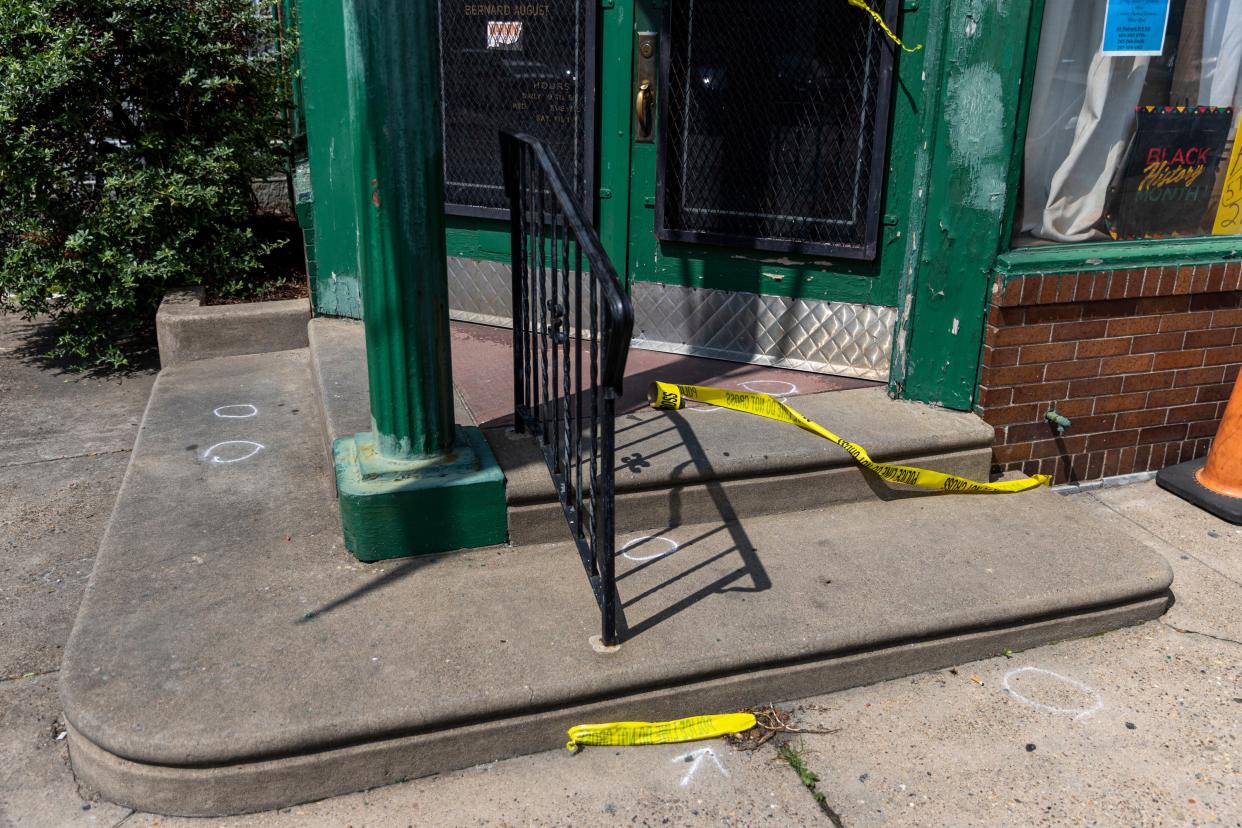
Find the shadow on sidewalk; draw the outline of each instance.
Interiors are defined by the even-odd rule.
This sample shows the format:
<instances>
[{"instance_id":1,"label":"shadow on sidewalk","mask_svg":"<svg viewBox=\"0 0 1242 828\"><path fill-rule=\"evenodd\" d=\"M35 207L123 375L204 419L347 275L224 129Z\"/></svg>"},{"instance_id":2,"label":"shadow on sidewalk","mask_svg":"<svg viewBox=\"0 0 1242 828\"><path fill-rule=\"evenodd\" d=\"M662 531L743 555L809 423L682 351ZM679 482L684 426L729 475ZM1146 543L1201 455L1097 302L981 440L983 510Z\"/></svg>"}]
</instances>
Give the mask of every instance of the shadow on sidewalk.
<instances>
[{"instance_id":1,"label":"shadow on sidewalk","mask_svg":"<svg viewBox=\"0 0 1242 828\"><path fill-rule=\"evenodd\" d=\"M706 543L726 532L729 536L727 548L679 569L657 585L630 596L620 596L618 625L623 639L631 639L684 612L713 596L732 592L759 593L769 590L772 584L754 545L739 521L739 517L685 416L679 412L668 412L669 419L681 440L690 450L691 459L674 471L673 480L681 479L692 465L706 489L720 518L720 524L709 528L692 538L678 543L678 553ZM686 596L672 601L636 623L630 624L625 611L721 561L729 560L735 556L737 560L736 568ZM681 494L687 484L675 483L666 491L670 502L670 526L652 531L650 539L682 526ZM619 593L624 582L643 572L659 561L678 560L677 555L663 555L644 562L617 575ZM629 548L640 548L642 541Z\"/></svg>"},{"instance_id":2,"label":"shadow on sidewalk","mask_svg":"<svg viewBox=\"0 0 1242 828\"><path fill-rule=\"evenodd\" d=\"M119 380L152 371L158 371L160 367L158 349L154 327L140 336L121 343L130 364L120 368L105 366L85 366L70 358L48 356L49 352L55 347L62 330L56 321L43 317L28 321L15 314L0 314L0 318L4 323L6 339L17 340L12 353L21 364L59 376L68 376L80 379Z\"/></svg>"}]
</instances>

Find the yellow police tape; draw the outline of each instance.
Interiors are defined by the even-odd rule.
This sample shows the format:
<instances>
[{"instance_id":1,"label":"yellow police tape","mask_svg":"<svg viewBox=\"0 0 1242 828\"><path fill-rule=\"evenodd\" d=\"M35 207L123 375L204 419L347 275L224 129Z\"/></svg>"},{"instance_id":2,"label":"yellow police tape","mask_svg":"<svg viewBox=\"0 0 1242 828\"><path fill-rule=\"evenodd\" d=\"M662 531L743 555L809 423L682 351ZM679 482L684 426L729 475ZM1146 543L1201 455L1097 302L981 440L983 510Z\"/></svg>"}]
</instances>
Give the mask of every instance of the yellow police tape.
<instances>
[{"instance_id":1,"label":"yellow police tape","mask_svg":"<svg viewBox=\"0 0 1242 828\"><path fill-rule=\"evenodd\" d=\"M979 482L948 474L920 468L874 462L865 449L834 434L783 403L765 394L698 386L653 382L648 391L648 402L656 409L680 409L685 399L739 411L795 425L840 446L862 466L872 471L886 481L950 493L1010 493L1026 491L1051 482L1051 476L1036 475L1020 480L994 482Z\"/></svg>"},{"instance_id":2,"label":"yellow police tape","mask_svg":"<svg viewBox=\"0 0 1242 828\"><path fill-rule=\"evenodd\" d=\"M565 747L572 751L583 745L594 746L627 746L665 744L711 739L729 734L742 732L756 727L756 718L748 712L690 717L668 722L620 722L576 725L567 731L570 740Z\"/></svg>"},{"instance_id":3,"label":"yellow police tape","mask_svg":"<svg viewBox=\"0 0 1242 828\"><path fill-rule=\"evenodd\" d=\"M874 10L863 0L845 0L852 6L854 6L868 13L873 19L883 30L888 37L892 41L906 52L915 52L923 48L922 43L912 48L905 45L900 38L897 37L888 26L881 15Z\"/></svg>"}]
</instances>

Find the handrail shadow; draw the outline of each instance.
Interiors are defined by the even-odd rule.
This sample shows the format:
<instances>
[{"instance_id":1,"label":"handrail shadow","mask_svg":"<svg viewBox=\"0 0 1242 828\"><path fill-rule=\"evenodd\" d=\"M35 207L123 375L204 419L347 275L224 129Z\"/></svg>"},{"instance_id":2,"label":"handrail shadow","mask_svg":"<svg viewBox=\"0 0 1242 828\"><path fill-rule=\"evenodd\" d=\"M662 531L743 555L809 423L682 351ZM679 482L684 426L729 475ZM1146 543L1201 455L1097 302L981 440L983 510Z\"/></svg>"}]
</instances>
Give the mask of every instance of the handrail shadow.
<instances>
[{"instance_id":1,"label":"handrail shadow","mask_svg":"<svg viewBox=\"0 0 1242 828\"><path fill-rule=\"evenodd\" d=\"M668 418L673 423L681 442L689 451L691 459L680 465L673 473L674 481L682 476L692 465L702 483L682 483L669 488L670 516L669 526L654 533L658 535L683 525L681 499L683 490L689 485L703 485L720 517L721 523L678 545L678 552L728 532L730 543L728 548L667 577L659 584L633 596L621 599L619 616L624 618L624 611L710 566L736 553L740 559L740 566L633 625L625 618L626 638L633 638L678 615L714 595L732 592L758 593L769 590L772 585L769 575L713 467L686 418L678 412L668 412ZM618 584L645 571L658 562L677 559L675 554L646 561L617 575ZM739 581L748 577L751 584L734 586Z\"/></svg>"}]
</instances>

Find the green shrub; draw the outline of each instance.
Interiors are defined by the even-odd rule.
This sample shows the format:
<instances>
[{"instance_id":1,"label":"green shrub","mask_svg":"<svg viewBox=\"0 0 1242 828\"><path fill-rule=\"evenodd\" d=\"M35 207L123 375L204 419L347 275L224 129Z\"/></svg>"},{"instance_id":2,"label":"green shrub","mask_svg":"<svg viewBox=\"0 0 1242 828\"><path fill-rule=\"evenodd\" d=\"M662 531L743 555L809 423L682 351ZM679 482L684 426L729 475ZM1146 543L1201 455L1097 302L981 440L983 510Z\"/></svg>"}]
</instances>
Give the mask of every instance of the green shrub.
<instances>
[{"instance_id":1,"label":"green shrub","mask_svg":"<svg viewBox=\"0 0 1242 828\"><path fill-rule=\"evenodd\" d=\"M87 365L125 365L127 345L150 330L157 305L168 286L201 283L238 292L255 283L272 244L256 237L249 225L256 209L251 181L279 170L285 155L280 72L270 7L252 0L0 0L0 310L51 316L60 323L52 354Z\"/></svg>"}]
</instances>

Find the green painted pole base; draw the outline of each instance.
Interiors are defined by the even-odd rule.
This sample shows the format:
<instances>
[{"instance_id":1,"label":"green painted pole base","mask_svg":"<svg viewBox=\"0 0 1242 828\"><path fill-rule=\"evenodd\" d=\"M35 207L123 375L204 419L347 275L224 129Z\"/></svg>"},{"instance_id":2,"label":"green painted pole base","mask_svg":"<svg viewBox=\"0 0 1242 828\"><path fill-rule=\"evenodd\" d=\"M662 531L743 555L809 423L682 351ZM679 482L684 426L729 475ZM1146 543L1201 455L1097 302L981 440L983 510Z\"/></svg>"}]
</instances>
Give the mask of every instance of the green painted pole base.
<instances>
[{"instance_id":1,"label":"green painted pole base","mask_svg":"<svg viewBox=\"0 0 1242 828\"><path fill-rule=\"evenodd\" d=\"M504 475L479 428L457 426L455 443L450 454L429 461L401 463L378 455L371 432L336 439L333 450L345 547L361 561L369 562L500 544L507 542L507 517Z\"/></svg>"}]
</instances>

